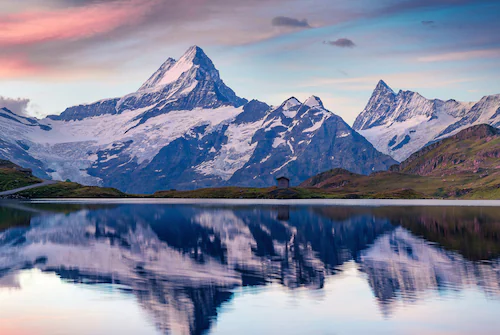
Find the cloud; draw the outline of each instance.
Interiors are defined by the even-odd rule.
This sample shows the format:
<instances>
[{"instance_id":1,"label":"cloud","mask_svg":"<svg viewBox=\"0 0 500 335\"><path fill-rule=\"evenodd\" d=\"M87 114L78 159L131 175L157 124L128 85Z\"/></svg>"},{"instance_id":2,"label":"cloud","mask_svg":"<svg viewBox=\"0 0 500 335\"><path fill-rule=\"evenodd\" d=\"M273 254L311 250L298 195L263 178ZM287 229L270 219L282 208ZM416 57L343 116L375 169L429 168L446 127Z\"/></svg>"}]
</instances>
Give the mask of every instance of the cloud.
<instances>
[{"instance_id":1,"label":"cloud","mask_svg":"<svg viewBox=\"0 0 500 335\"><path fill-rule=\"evenodd\" d=\"M312 28L309 24L306 19L300 20L294 18L282 16L277 16L272 19L271 24L274 26L295 27L293 28Z\"/></svg>"},{"instance_id":2,"label":"cloud","mask_svg":"<svg viewBox=\"0 0 500 335\"><path fill-rule=\"evenodd\" d=\"M346 48L352 48L356 46L356 44L351 40L347 38L340 38L334 41L324 41L324 44L326 44L337 47Z\"/></svg>"},{"instance_id":3,"label":"cloud","mask_svg":"<svg viewBox=\"0 0 500 335\"><path fill-rule=\"evenodd\" d=\"M343 0L316 0L315 7L301 0L76 0L24 0L5 2L0 11L0 78L23 78L44 76L48 78L68 77L77 78L75 71L80 76L107 76L112 73L121 71L133 63L137 64L147 58L159 62L157 54L171 55L192 44L199 44L206 47L244 45L266 40L282 35L293 33L297 30L311 28L309 21L314 23L314 28L341 25L347 23L355 24L360 20L381 18L422 8L443 7L490 1L494 0L410 0L399 2L391 0L350 2ZM496 32L497 23L490 21L492 28L485 31L471 31L475 37L470 37L468 43L483 43L473 47L485 49L485 38L493 39L490 45L499 41ZM1 60L9 58L17 66L10 66ZM283 13L283 7L290 11L286 16L277 16ZM352 47L352 45L331 45L341 47Z\"/></svg>"},{"instance_id":4,"label":"cloud","mask_svg":"<svg viewBox=\"0 0 500 335\"><path fill-rule=\"evenodd\" d=\"M435 21L429 20L423 20L425 21L421 21L422 25L426 25L426 26L430 25L434 25Z\"/></svg>"},{"instance_id":5,"label":"cloud","mask_svg":"<svg viewBox=\"0 0 500 335\"><path fill-rule=\"evenodd\" d=\"M18 99L4 97L0 96L0 108L6 108L18 115L26 116L28 115L27 110L28 105L30 102L30 100L26 98L16 98Z\"/></svg>"},{"instance_id":6,"label":"cloud","mask_svg":"<svg viewBox=\"0 0 500 335\"><path fill-rule=\"evenodd\" d=\"M444 53L435 55L421 57L417 59L420 62L432 62L455 61L465 61L473 59L496 58L500 57L500 48L495 49L475 50Z\"/></svg>"},{"instance_id":7,"label":"cloud","mask_svg":"<svg viewBox=\"0 0 500 335\"><path fill-rule=\"evenodd\" d=\"M16 78L21 77L27 75L31 75L31 76L40 74L44 72L44 68L29 61L25 55L21 54L13 54L15 55L3 56L0 55L0 78Z\"/></svg>"},{"instance_id":8,"label":"cloud","mask_svg":"<svg viewBox=\"0 0 500 335\"><path fill-rule=\"evenodd\" d=\"M97 3L86 6L53 10L36 10L0 16L0 47L7 47L40 43L49 43L54 41L82 39L106 33L125 25L133 24L141 20L154 6L159 0L142 1L138 0L125 0L127 1L115 2Z\"/></svg>"}]
</instances>

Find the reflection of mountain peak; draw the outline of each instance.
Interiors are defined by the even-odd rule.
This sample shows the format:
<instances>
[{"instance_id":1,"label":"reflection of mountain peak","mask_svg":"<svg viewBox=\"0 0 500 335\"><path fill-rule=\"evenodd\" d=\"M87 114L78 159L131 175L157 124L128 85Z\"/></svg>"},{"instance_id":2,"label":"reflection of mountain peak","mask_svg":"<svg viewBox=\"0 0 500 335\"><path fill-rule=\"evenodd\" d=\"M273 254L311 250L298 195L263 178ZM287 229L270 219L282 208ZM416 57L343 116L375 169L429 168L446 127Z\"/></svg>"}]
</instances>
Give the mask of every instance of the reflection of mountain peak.
<instances>
[{"instance_id":1,"label":"reflection of mountain peak","mask_svg":"<svg viewBox=\"0 0 500 335\"><path fill-rule=\"evenodd\" d=\"M497 261L491 264L481 263L474 263L466 260L461 256L455 253L445 251L413 235L406 229L399 227L392 232L379 237L372 247L362 252L360 260L361 270L367 274L369 283L375 294L385 315L389 316L396 301L401 299L406 303L411 303L431 293L439 290L444 286L450 286L456 289L462 289L469 286L477 286L487 292L500 292L500 283L496 280L500 265Z\"/></svg>"},{"instance_id":2,"label":"reflection of mountain peak","mask_svg":"<svg viewBox=\"0 0 500 335\"><path fill-rule=\"evenodd\" d=\"M415 236L404 228L393 226L391 221L410 229L427 229L423 222L434 215L429 209L421 216L413 209L406 208L401 213L397 208L293 207L288 206L268 207L217 207L150 205L121 205L117 207L73 209L57 213L30 209L30 226L0 231L0 284L11 285L4 278L18 270L33 267L57 273L61 278L77 283L118 283L136 296L139 304L153 317L160 331L198 334L208 329L218 307L231 297L233 288L244 285L263 285L273 281L289 288L306 287L321 290L327 276L336 273L343 264L354 259L365 273L384 314L390 315L397 299L410 303L445 285L461 288L468 286L478 286L489 292L500 292L500 287L493 279L499 266L497 260L488 265L474 263L451 251L445 251ZM447 217L441 210L436 213L444 227L443 217ZM494 231L484 225L481 229L490 236ZM419 231L419 235L426 236L425 232Z\"/></svg>"}]
</instances>

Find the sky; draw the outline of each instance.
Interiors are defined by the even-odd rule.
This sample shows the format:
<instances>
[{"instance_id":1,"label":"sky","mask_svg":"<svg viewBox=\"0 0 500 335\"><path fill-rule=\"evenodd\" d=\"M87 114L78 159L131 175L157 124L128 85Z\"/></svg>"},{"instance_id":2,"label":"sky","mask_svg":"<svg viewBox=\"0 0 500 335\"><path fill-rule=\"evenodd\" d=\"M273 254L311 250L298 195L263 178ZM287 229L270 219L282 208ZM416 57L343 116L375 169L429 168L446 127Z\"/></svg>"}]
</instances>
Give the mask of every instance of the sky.
<instances>
[{"instance_id":1,"label":"sky","mask_svg":"<svg viewBox=\"0 0 500 335\"><path fill-rule=\"evenodd\" d=\"M428 98L453 99L464 101L478 101L483 95L500 94L500 0L194 0L0 0L0 104L20 113L41 117L50 114L58 114L70 106L124 95L136 91L168 57L179 58L190 45L199 45L213 61L226 84L242 97L277 105L292 95L303 100L314 94L321 98L326 108L339 115L351 124L364 107L378 81L382 79L395 90L415 90Z\"/></svg>"}]
</instances>

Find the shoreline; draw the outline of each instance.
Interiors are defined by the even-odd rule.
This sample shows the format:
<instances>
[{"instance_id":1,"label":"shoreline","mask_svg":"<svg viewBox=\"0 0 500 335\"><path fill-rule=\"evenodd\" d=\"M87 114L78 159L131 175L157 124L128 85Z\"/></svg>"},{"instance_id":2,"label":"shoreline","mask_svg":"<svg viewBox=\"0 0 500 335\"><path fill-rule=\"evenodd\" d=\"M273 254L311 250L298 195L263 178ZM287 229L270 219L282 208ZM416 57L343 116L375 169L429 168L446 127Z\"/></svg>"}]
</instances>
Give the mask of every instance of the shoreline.
<instances>
[{"instance_id":1,"label":"shoreline","mask_svg":"<svg viewBox=\"0 0 500 335\"><path fill-rule=\"evenodd\" d=\"M386 207L409 206L418 206L441 207L445 206L468 207L500 207L500 200L458 200L452 199L448 200L442 199L227 199L205 198L42 198L38 199L20 200L20 202L37 204L48 203L75 204L91 204L95 203L106 204L162 204L183 205L181 204L217 205L221 204L226 205L246 206L251 205L294 205L305 206L309 205L322 206L347 206Z\"/></svg>"}]
</instances>

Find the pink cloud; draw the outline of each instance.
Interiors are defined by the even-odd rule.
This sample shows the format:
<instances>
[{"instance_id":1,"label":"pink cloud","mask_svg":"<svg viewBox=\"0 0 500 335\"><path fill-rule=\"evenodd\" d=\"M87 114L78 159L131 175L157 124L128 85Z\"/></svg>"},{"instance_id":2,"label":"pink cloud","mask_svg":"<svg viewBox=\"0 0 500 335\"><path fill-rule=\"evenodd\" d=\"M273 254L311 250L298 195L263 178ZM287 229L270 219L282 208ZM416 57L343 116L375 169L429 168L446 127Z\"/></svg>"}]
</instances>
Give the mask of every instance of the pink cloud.
<instances>
[{"instance_id":1,"label":"pink cloud","mask_svg":"<svg viewBox=\"0 0 500 335\"><path fill-rule=\"evenodd\" d=\"M78 7L59 10L43 10L22 12L0 16L0 46L7 46L26 45L52 41L84 39L112 31L122 26L129 25L139 22L152 10L159 0L130 0L126 1L95 4L84 7Z\"/></svg>"},{"instance_id":2,"label":"pink cloud","mask_svg":"<svg viewBox=\"0 0 500 335\"><path fill-rule=\"evenodd\" d=\"M44 67L31 63L25 56L21 55L15 55L10 57L0 57L0 78L14 78L21 77L27 75L37 75L42 73L45 71Z\"/></svg>"}]
</instances>

